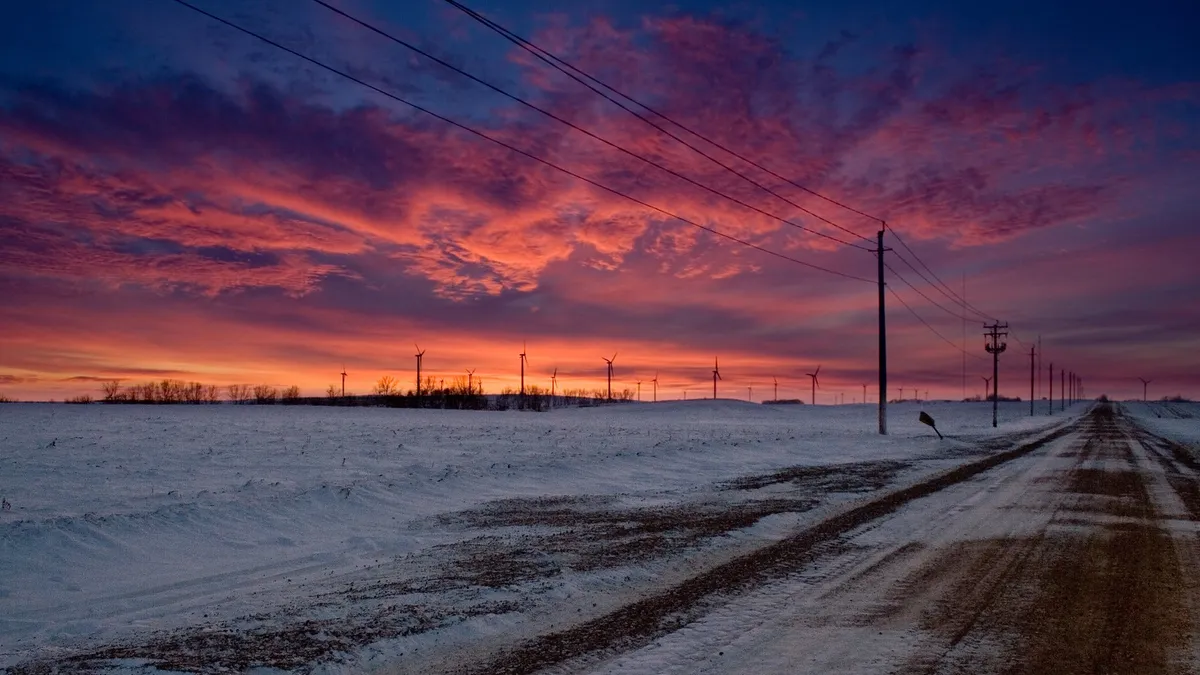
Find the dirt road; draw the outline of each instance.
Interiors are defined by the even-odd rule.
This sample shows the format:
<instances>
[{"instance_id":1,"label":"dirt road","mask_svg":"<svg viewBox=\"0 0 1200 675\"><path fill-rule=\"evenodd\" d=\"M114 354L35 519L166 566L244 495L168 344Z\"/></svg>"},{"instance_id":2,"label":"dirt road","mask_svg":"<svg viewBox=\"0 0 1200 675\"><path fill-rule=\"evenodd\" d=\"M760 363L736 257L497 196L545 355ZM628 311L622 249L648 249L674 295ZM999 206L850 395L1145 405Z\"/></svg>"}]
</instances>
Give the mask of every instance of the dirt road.
<instances>
[{"instance_id":1,"label":"dirt road","mask_svg":"<svg viewBox=\"0 0 1200 675\"><path fill-rule=\"evenodd\" d=\"M1200 494L1196 464L1184 448L1142 430L1115 405L1102 404L1055 438L966 466L963 470L874 501L786 541L720 567L600 619L531 641L478 666L478 672L712 673L878 672L883 673L1184 673L1200 670L1196 628L1200 612Z\"/></svg>"}]
</instances>

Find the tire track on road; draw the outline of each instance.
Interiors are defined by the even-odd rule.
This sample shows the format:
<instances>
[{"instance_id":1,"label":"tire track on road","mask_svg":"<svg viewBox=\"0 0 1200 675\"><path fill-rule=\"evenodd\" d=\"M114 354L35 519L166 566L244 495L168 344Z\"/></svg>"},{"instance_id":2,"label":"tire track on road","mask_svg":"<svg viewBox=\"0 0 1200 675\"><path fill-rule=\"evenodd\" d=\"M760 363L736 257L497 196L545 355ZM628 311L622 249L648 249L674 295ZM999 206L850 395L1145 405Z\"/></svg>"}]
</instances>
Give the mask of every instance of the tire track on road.
<instances>
[{"instance_id":1,"label":"tire track on road","mask_svg":"<svg viewBox=\"0 0 1200 675\"><path fill-rule=\"evenodd\" d=\"M1028 443L960 466L928 479L858 505L785 539L705 571L661 592L599 617L566 629L534 638L516 647L501 652L489 662L468 667L459 672L473 674L517 675L531 673L599 652L626 651L647 645L657 637L681 628L702 614L707 604L722 597L745 591L780 577L817 558L821 547L866 524L892 513L908 503L968 480L984 472L1033 452L1075 430L1079 422L1072 422Z\"/></svg>"}]
</instances>

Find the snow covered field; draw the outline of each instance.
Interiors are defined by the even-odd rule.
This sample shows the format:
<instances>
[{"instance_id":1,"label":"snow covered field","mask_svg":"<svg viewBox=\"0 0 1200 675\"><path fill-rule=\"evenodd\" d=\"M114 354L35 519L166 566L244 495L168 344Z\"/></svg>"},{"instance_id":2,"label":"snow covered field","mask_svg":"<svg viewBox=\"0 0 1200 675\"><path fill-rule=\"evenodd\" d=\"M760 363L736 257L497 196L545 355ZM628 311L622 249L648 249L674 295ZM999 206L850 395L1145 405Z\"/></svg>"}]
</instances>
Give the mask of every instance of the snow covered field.
<instances>
[{"instance_id":1,"label":"snow covered field","mask_svg":"<svg viewBox=\"0 0 1200 675\"><path fill-rule=\"evenodd\" d=\"M12 504L0 519L0 669L41 661L90 665L103 661L137 671L142 664L207 671L265 666L353 671L444 666L564 623L598 615L653 587L783 535L872 491L906 483L997 449L988 439L1034 433L1062 423L1059 415L1028 417L1028 403L1001 404L1001 428L991 429L990 403L909 403L890 406L889 437L877 436L874 406L763 406L734 401L694 401L563 410L543 414L359 408L9 405L0 406L0 495ZM934 415L946 441L916 421L919 409Z\"/></svg>"}]
</instances>

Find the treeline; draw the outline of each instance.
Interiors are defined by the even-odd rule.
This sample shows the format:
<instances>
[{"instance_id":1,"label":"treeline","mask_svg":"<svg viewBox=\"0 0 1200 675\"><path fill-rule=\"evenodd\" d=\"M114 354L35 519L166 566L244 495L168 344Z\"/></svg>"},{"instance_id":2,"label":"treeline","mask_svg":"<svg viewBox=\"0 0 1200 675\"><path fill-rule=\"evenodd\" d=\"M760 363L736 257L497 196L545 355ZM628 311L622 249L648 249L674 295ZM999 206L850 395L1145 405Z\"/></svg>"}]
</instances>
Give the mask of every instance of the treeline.
<instances>
[{"instance_id":1,"label":"treeline","mask_svg":"<svg viewBox=\"0 0 1200 675\"><path fill-rule=\"evenodd\" d=\"M965 398L962 402L989 402L996 398L995 395L989 394L988 396L976 395ZM1022 397L1009 397L1001 395L996 400L999 402L1022 402ZM902 401L893 400L894 403ZM910 401L906 399L904 402ZM1044 398L1040 400L1045 400Z\"/></svg>"},{"instance_id":2,"label":"treeline","mask_svg":"<svg viewBox=\"0 0 1200 675\"><path fill-rule=\"evenodd\" d=\"M489 396L484 393L482 379L457 376L447 382L444 378L428 377L423 379L419 393L412 389L402 392L395 377L384 375L376 383L368 395L342 394L338 387L329 384L324 396L303 397L298 386L281 388L270 385L235 384L222 387L215 385L169 379L126 385L117 380L103 382L101 403L120 404L216 404L220 403L270 405L376 406L403 408L431 408L473 410L526 410L541 411L560 406L584 407L609 403L632 402L637 394L629 388L613 393L611 400L604 389L568 389L551 396L549 388L533 385L527 386L524 395L514 388L506 388L499 395ZM90 395L81 395L67 402L86 404L96 402Z\"/></svg>"},{"instance_id":3,"label":"treeline","mask_svg":"<svg viewBox=\"0 0 1200 675\"><path fill-rule=\"evenodd\" d=\"M254 403L261 404L272 404L279 402L286 404L295 404L301 400L299 387L291 386L281 390L271 385L258 385L236 384L225 387L197 382L186 382L179 380L162 380L124 386L117 380L108 381L102 384L103 403L174 404L218 404L225 398L236 404ZM89 396L80 396L70 402L85 403L93 402Z\"/></svg>"}]
</instances>

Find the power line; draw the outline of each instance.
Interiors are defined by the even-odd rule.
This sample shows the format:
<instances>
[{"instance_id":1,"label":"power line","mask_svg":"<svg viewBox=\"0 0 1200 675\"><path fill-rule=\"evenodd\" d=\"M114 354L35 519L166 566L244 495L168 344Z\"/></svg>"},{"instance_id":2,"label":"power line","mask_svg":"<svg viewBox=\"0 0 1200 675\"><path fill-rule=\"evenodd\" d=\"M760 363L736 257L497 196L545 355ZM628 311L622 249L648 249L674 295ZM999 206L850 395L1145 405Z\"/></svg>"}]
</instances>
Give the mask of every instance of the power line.
<instances>
[{"instance_id":1,"label":"power line","mask_svg":"<svg viewBox=\"0 0 1200 675\"><path fill-rule=\"evenodd\" d=\"M915 267L906 259L897 252L893 251L894 255L910 269L934 289L939 291L952 302L958 305L964 304L957 297L948 295L937 285L928 279L920 270ZM956 318L967 320L977 320L962 315L951 312L940 305L937 306ZM973 310L977 317L986 320L990 320L989 316L980 312ZM929 297L922 294L927 300ZM906 280L902 279L907 284Z\"/></svg>"},{"instance_id":2,"label":"power line","mask_svg":"<svg viewBox=\"0 0 1200 675\"><path fill-rule=\"evenodd\" d=\"M940 279L926 263L907 245L894 228L889 228L894 237L911 256L925 269L931 274L941 287L939 290L956 302L973 311L982 317L992 321L996 321L996 319L975 307L968 302ZM939 287L926 279L926 281L936 288ZM942 287L946 291L941 291ZM921 275L923 279L925 275Z\"/></svg>"},{"instance_id":3,"label":"power line","mask_svg":"<svg viewBox=\"0 0 1200 675\"><path fill-rule=\"evenodd\" d=\"M758 169L803 191L861 216L878 222L891 231L903 247L938 283L931 281L915 267L908 266L928 283L951 300L985 319L994 320L991 316L975 307L950 289L900 236L883 219L855 208L796 182L704 135L570 63L456 0L444 0L449 4L519 47L668 136L722 167L777 197L826 223L866 241L870 239L852 231L789 200L725 164L640 114L593 85L597 85L636 105L657 117ZM323 0L313 0L327 6Z\"/></svg>"},{"instance_id":4,"label":"power line","mask_svg":"<svg viewBox=\"0 0 1200 675\"><path fill-rule=\"evenodd\" d=\"M444 0L449 4L493 30L515 44L539 57L564 73L560 65L614 93L688 133L733 156L796 188L842 208L877 222L884 223L882 219L864 212L800 184L733 150L675 120L645 103L627 94L582 70L541 47L520 36L456 0Z\"/></svg>"},{"instance_id":5,"label":"power line","mask_svg":"<svg viewBox=\"0 0 1200 675\"><path fill-rule=\"evenodd\" d=\"M191 4L185 0L172 0L177 3L211 19L304 60L316 66L361 85L391 99L493 143L615 195L667 216L755 250L804 266L846 278L871 283L875 281L806 262L752 243L698 223L624 193L567 169L464 124L439 114L302 53L285 46L262 35Z\"/></svg>"},{"instance_id":6,"label":"power line","mask_svg":"<svg viewBox=\"0 0 1200 675\"><path fill-rule=\"evenodd\" d=\"M891 286L886 287L892 294L906 309L932 332L950 346L959 352L980 360L985 360L980 356L966 351L956 344L948 339L934 328L910 306L904 300Z\"/></svg>"},{"instance_id":7,"label":"power line","mask_svg":"<svg viewBox=\"0 0 1200 675\"><path fill-rule=\"evenodd\" d=\"M931 298L901 275L893 268L885 263L885 268L893 274L898 279L934 306L956 319L974 321L974 319L955 313L948 309Z\"/></svg>"},{"instance_id":8,"label":"power line","mask_svg":"<svg viewBox=\"0 0 1200 675\"><path fill-rule=\"evenodd\" d=\"M870 250L865 247L793 222L759 208L698 181L607 139L523 98L485 80L371 24L345 12L321 0L312 1L347 19L387 39L429 59L506 97L592 138L612 148L713 194L785 224L844 245L865 250ZM795 205L811 215L821 218L812 212ZM845 230L856 237L861 235Z\"/></svg>"},{"instance_id":9,"label":"power line","mask_svg":"<svg viewBox=\"0 0 1200 675\"><path fill-rule=\"evenodd\" d=\"M558 58L465 6L452 0L446 1L542 61L650 126L731 173L799 210L854 237L870 242L870 238L853 231L793 201L726 164L646 117L572 72L574 70L608 88L625 98L713 145L745 161L750 161L669 119L635 100L571 66L569 70L555 62ZM313 1L328 6L324 0Z\"/></svg>"}]
</instances>

